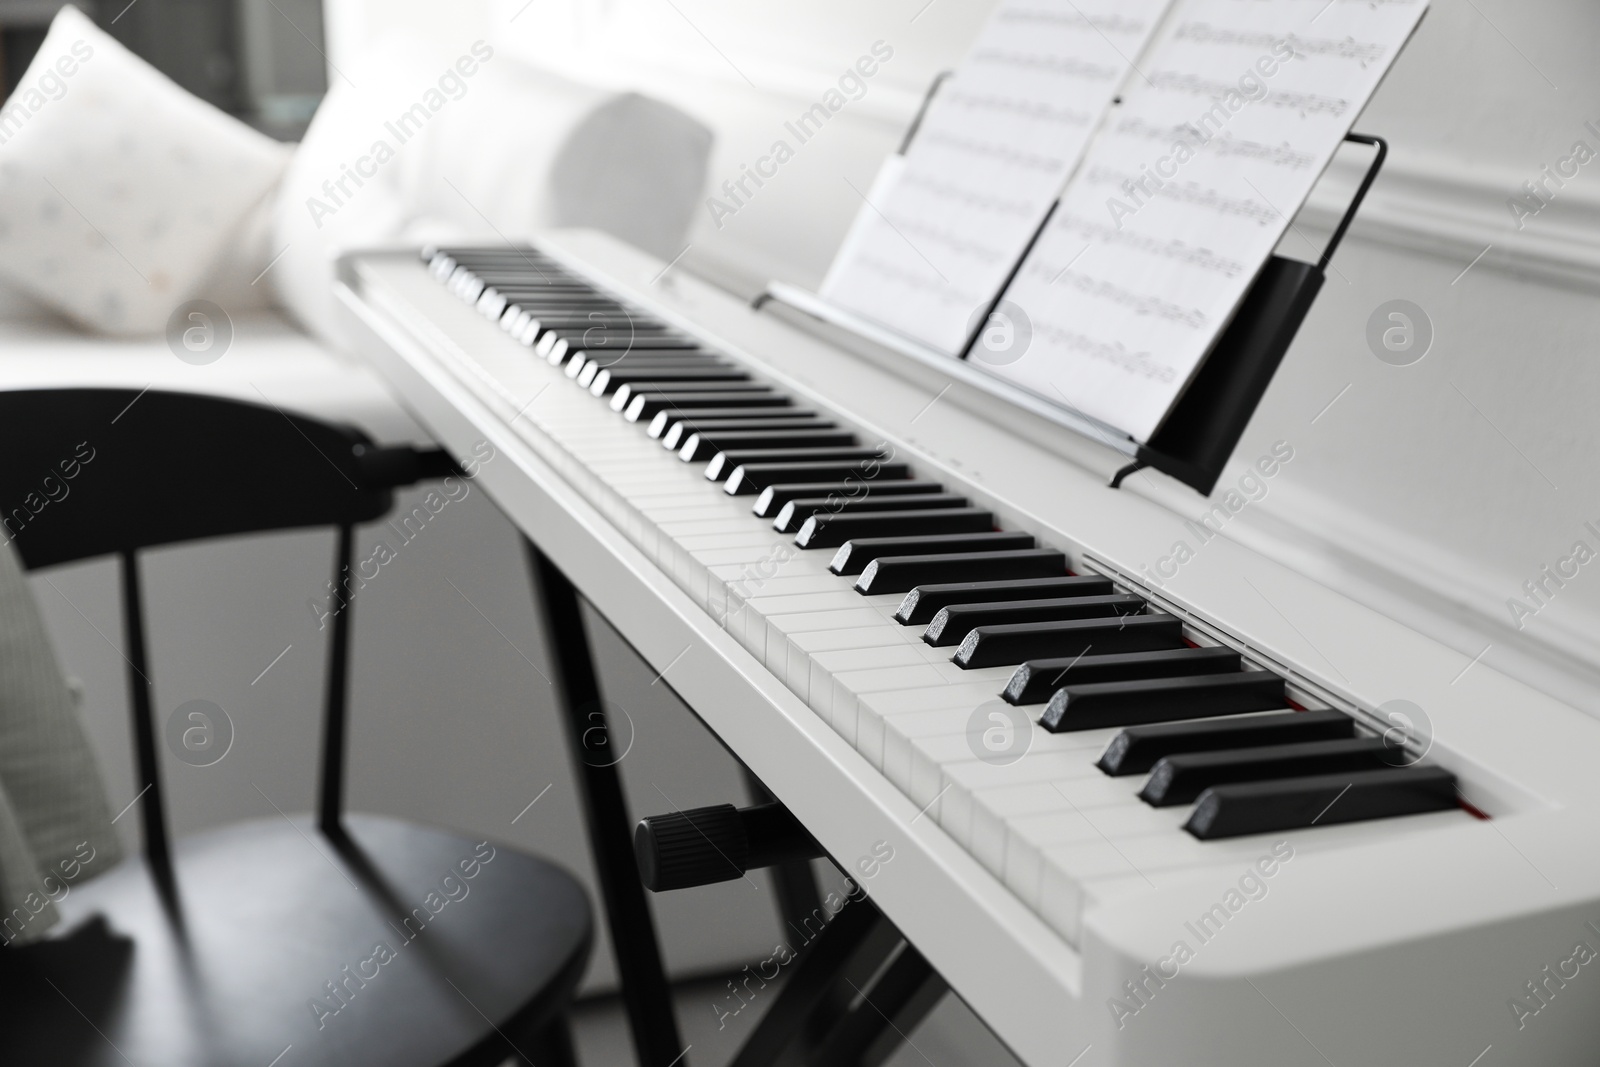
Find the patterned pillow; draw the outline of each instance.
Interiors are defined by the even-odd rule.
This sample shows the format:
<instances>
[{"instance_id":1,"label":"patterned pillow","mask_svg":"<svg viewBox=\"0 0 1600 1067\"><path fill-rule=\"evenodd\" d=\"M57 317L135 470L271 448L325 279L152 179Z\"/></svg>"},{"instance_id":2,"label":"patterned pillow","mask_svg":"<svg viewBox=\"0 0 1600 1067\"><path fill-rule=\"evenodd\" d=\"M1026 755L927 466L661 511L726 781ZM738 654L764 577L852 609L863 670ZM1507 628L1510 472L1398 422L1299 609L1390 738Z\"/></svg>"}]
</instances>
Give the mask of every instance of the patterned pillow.
<instances>
[{"instance_id":1,"label":"patterned pillow","mask_svg":"<svg viewBox=\"0 0 1600 1067\"><path fill-rule=\"evenodd\" d=\"M176 308L198 290L245 216L276 185L291 151L179 88L68 5L61 10L15 92L0 109L0 275L87 328L118 335L159 334Z\"/></svg>"}]
</instances>

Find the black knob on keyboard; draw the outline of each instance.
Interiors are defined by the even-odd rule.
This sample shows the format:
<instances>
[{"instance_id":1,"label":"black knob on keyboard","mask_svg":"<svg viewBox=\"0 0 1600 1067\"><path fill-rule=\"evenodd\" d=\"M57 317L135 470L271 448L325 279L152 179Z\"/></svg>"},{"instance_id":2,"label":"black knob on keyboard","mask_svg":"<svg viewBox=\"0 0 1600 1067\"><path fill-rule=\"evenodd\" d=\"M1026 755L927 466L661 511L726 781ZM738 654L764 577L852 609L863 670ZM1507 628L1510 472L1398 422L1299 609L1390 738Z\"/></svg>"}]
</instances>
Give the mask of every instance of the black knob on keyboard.
<instances>
[{"instance_id":1,"label":"black knob on keyboard","mask_svg":"<svg viewBox=\"0 0 1600 1067\"><path fill-rule=\"evenodd\" d=\"M634 847L642 882L648 889L658 892L733 880L744 875L749 860L749 842L737 808L729 803L650 817L640 821L634 833Z\"/></svg>"},{"instance_id":2,"label":"black knob on keyboard","mask_svg":"<svg viewBox=\"0 0 1600 1067\"><path fill-rule=\"evenodd\" d=\"M746 871L793 860L811 859L823 854L812 838L782 804L772 803L741 809L725 804L643 818L635 829L634 847L642 882L650 890L658 892L733 880L743 876Z\"/></svg>"}]
</instances>

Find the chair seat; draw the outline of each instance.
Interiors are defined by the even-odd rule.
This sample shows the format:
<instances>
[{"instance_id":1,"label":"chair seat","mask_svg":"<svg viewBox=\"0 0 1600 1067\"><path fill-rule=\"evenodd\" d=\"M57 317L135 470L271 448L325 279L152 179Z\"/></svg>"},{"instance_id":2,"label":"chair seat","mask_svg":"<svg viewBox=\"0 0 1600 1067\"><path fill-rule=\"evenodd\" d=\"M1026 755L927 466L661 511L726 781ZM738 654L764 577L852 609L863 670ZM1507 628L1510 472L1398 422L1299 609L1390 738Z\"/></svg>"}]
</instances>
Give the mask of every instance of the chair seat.
<instances>
[{"instance_id":1,"label":"chair seat","mask_svg":"<svg viewBox=\"0 0 1600 1067\"><path fill-rule=\"evenodd\" d=\"M132 860L72 890L60 904L64 920L48 940L0 953L0 997L6 1021L0 1028L0 1063L136 1067L298 1067L370 1064L403 1067L496 1062L522 1041L555 1018L577 987L592 939L592 914L582 887L562 869L541 859L445 832L377 816L349 815L343 841L323 835L309 816L252 821L185 838L173 849L178 903L169 914L143 860Z\"/></svg>"}]
</instances>

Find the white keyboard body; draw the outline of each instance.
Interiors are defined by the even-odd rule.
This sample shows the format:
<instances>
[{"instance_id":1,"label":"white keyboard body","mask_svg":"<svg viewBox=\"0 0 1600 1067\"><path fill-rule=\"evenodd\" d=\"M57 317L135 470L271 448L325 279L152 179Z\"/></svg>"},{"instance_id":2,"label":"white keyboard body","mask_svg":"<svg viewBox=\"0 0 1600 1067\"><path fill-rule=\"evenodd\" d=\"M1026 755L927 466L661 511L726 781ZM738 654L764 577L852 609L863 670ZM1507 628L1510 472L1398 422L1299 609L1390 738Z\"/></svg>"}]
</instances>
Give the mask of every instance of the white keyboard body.
<instances>
[{"instance_id":1,"label":"white keyboard body","mask_svg":"<svg viewBox=\"0 0 1600 1067\"><path fill-rule=\"evenodd\" d=\"M1135 798L1139 779L1107 778L1091 766L1112 731L1037 735L1022 761L997 767L975 759L965 733L972 709L997 695L1011 668L963 671L889 617L900 597L862 597L826 570L828 553L806 553L750 515L750 497L728 497L667 451L447 290L413 254L351 256L339 294L370 358L422 422L459 456L488 440L498 455L478 471L479 483L809 830L1016 1054L1029 1065L1159 1065L1473 1064L1570 1065L1600 1061L1600 964L1577 964L1579 944L1600 949L1600 723L1480 664L1436 642L1225 538L1216 538L1159 591L1141 580L1141 565L1165 555L1187 516L1104 482L1119 457L918 365L853 353L690 278L597 233L551 233L539 246L599 286L742 363L981 505L1067 554L1075 571L1104 573L1185 618L1196 634L1234 646L1289 677L1305 696L1377 722L1372 710L1398 696L1428 709L1434 731L1429 758L1458 774L1463 794L1489 821L1458 811L1201 843L1179 829L1188 809L1151 809ZM894 859L860 868L884 846Z\"/></svg>"}]
</instances>

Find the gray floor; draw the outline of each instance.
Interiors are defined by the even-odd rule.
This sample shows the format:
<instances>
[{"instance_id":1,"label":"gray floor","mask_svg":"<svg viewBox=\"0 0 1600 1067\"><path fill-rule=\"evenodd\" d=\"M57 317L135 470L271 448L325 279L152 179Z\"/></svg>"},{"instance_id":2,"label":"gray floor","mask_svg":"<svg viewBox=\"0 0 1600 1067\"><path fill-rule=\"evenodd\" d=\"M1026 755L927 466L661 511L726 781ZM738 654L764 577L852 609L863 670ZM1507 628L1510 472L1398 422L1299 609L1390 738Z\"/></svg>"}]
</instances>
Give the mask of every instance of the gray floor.
<instances>
[{"instance_id":1,"label":"gray floor","mask_svg":"<svg viewBox=\"0 0 1600 1067\"><path fill-rule=\"evenodd\" d=\"M888 1061L886 1067L1020 1067L1020 1065L957 997L947 994ZM676 993L677 1013L682 1038L689 1048L684 1061L696 1067L726 1067L759 1020L763 1006L757 1000L737 1014L726 1014L729 993L722 979L680 984ZM634 1059L621 1004L614 996L582 1001L574 1015L574 1029L581 1067L633 1067ZM777 985L761 993L776 995Z\"/></svg>"}]
</instances>

